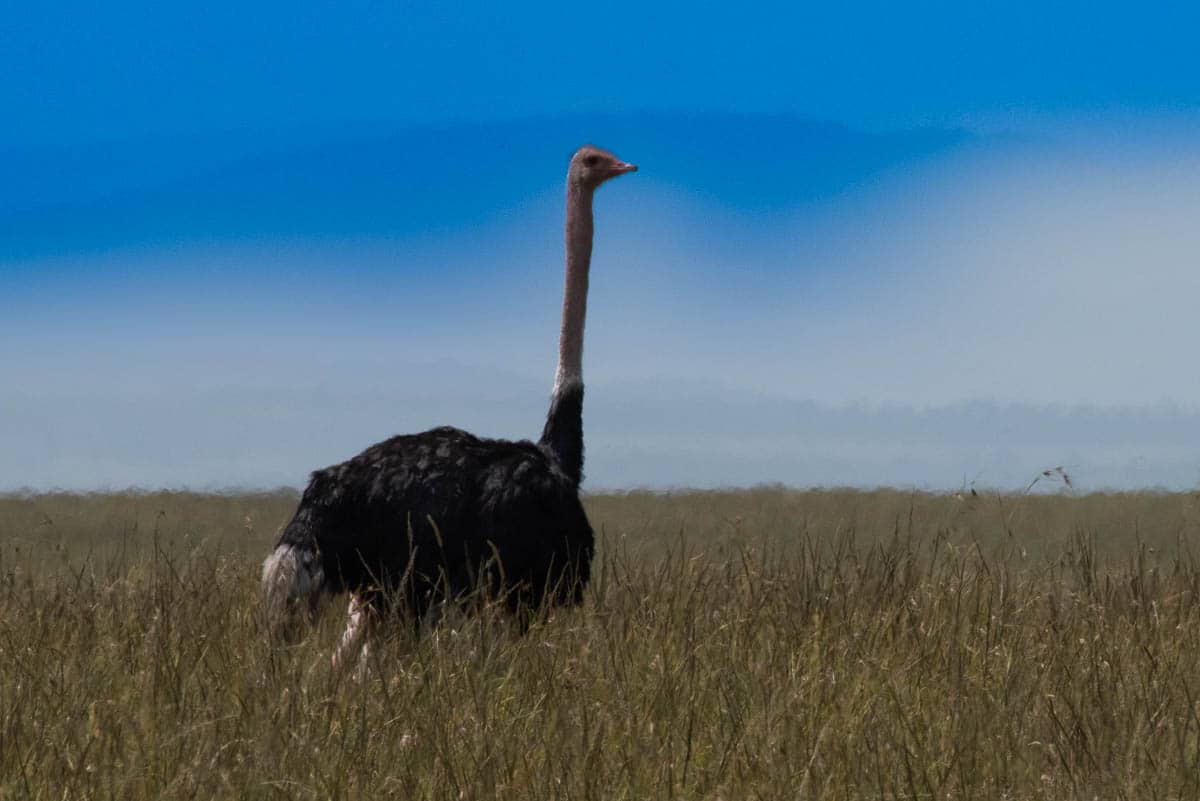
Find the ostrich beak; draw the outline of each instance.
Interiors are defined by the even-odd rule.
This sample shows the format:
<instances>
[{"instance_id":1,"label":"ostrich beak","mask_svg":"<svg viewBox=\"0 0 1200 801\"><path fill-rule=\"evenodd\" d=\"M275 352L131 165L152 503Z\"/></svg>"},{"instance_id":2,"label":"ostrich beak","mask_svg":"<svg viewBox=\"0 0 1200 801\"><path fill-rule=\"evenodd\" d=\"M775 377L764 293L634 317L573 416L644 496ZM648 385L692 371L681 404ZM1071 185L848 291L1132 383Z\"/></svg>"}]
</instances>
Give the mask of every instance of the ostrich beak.
<instances>
[{"instance_id":1,"label":"ostrich beak","mask_svg":"<svg viewBox=\"0 0 1200 801\"><path fill-rule=\"evenodd\" d=\"M630 172L635 172L639 169L637 165L623 162L618 162L613 168L615 174L622 174Z\"/></svg>"}]
</instances>

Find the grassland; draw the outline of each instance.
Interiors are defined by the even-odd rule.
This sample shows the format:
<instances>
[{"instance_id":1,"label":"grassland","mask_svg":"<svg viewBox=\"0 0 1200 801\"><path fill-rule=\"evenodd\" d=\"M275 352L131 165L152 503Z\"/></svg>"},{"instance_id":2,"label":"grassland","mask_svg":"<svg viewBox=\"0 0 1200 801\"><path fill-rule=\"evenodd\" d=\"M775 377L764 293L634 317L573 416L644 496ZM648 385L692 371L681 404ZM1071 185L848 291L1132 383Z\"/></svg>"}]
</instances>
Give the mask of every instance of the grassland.
<instances>
[{"instance_id":1,"label":"grassland","mask_svg":"<svg viewBox=\"0 0 1200 801\"><path fill-rule=\"evenodd\" d=\"M593 799L969 799L1200 798L1200 526L1200 495L970 496L763 489L744 492L606 495L589 498L589 511L601 537L600 564L584 608L554 613L522 638L488 615L416 635L399 626L371 653L365 678L331 670L328 657L343 625L337 606L295 647L273 649L266 640L256 593L259 564L296 500L289 494L211 496L184 494L0 497L0 798L212 799L217 798Z\"/></svg>"}]
</instances>

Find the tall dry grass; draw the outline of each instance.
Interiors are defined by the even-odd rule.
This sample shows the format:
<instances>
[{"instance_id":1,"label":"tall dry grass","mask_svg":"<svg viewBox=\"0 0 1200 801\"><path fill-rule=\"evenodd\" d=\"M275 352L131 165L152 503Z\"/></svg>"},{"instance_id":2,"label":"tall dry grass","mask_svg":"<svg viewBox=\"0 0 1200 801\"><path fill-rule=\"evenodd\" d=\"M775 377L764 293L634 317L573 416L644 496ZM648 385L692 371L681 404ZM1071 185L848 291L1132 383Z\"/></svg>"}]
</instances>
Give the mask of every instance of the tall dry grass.
<instances>
[{"instance_id":1,"label":"tall dry grass","mask_svg":"<svg viewBox=\"0 0 1200 801\"><path fill-rule=\"evenodd\" d=\"M493 616L458 621L418 636L398 625L372 650L365 679L330 670L328 657L343 625L337 606L294 648L272 648L265 637L257 597L258 566L296 500L292 495L207 496L186 494L9 497L0 500L0 798L436 798L463 799L684 798L1195 798L1200 796L1200 570L1192 555L1200 512L1194 495L971 496L764 489L744 492L606 495L588 499L601 541L600 562L584 608L554 613L522 637Z\"/></svg>"}]
</instances>

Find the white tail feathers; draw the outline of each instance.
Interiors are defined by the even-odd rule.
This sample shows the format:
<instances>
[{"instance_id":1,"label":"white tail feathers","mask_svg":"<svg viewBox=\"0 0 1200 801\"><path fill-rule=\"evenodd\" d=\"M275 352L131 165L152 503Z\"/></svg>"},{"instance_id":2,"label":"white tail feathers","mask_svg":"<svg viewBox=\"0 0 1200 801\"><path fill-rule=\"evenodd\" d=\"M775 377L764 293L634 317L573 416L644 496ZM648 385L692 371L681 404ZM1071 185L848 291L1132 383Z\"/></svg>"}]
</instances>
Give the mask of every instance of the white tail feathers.
<instances>
[{"instance_id":1,"label":"white tail feathers","mask_svg":"<svg viewBox=\"0 0 1200 801\"><path fill-rule=\"evenodd\" d=\"M318 554L314 550L284 544L279 546L263 563L262 586L265 609L270 627L277 633L284 633L294 621L299 607L311 613L324 587L325 580L323 568Z\"/></svg>"}]
</instances>

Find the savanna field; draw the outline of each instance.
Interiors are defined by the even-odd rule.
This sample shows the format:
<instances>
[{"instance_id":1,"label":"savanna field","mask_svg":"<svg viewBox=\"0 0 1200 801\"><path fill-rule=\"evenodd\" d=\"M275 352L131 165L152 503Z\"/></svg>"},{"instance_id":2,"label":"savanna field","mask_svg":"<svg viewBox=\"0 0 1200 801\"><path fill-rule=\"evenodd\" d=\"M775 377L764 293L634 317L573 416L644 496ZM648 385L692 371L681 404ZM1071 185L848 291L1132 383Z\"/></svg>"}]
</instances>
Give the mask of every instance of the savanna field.
<instances>
[{"instance_id":1,"label":"savanna field","mask_svg":"<svg viewBox=\"0 0 1200 801\"><path fill-rule=\"evenodd\" d=\"M592 495L586 501L601 544L584 607L552 612L521 637L498 615L449 619L421 634L395 625L371 652L362 671L333 671L329 658L344 626L345 599L338 599L295 646L271 646L257 594L261 562L297 502L294 495L115 494L0 497L0 799L379 799L1193 799L1200 789L1200 494L949 494L761 489L732 492Z\"/></svg>"}]
</instances>

